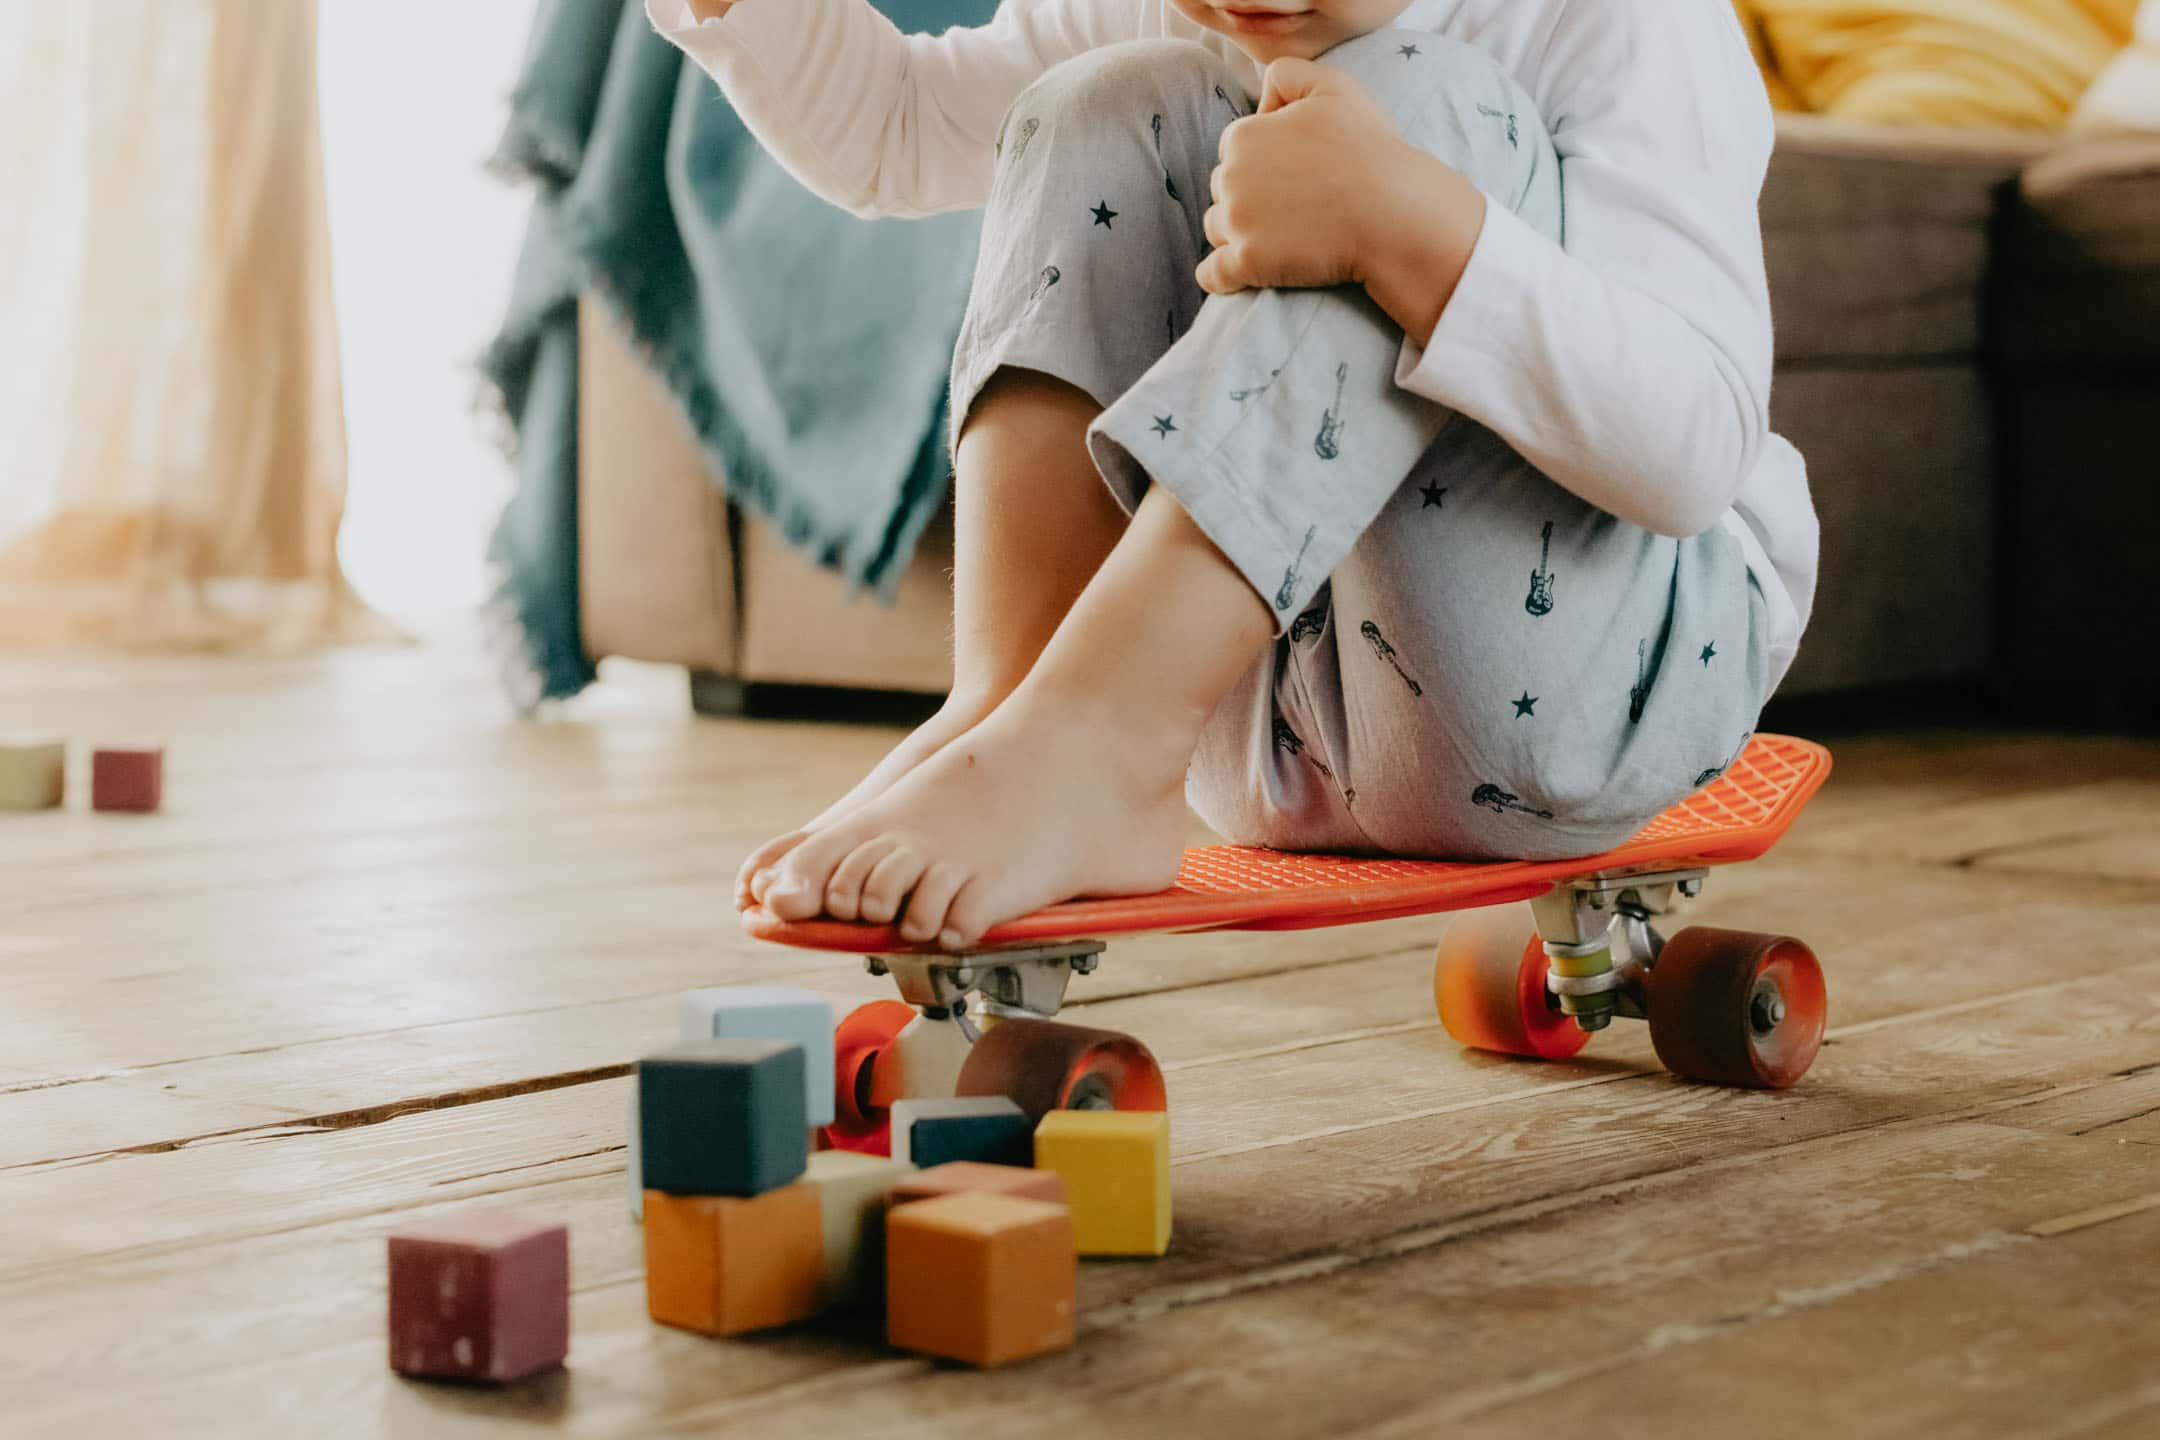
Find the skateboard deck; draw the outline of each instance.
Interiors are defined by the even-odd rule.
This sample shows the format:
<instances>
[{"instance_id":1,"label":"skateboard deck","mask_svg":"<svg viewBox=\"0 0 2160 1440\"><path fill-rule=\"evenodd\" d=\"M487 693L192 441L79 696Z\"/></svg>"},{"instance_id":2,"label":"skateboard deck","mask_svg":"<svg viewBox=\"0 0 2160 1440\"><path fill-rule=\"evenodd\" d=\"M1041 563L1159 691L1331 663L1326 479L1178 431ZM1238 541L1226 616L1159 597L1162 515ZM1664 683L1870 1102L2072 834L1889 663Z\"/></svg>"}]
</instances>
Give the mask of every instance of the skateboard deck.
<instances>
[{"instance_id":1,"label":"skateboard deck","mask_svg":"<svg viewBox=\"0 0 2160 1440\"><path fill-rule=\"evenodd\" d=\"M1569 880L1632 870L1693 868L1753 860L1769 850L1828 776L1831 755L1820 745L1793 737L1758 733L1724 775L1661 814L1633 839L1604 854L1553 861L1446 862L1287 853L1249 847L1214 846L1189 849L1172 888L1146 896L1070 900L990 928L972 951L1147 933L1318 928L1491 906L1532 899ZM860 954L934 953L938 947L902 941L894 927L827 920L786 923L754 907L742 915L745 930L758 939L802 948Z\"/></svg>"}]
</instances>

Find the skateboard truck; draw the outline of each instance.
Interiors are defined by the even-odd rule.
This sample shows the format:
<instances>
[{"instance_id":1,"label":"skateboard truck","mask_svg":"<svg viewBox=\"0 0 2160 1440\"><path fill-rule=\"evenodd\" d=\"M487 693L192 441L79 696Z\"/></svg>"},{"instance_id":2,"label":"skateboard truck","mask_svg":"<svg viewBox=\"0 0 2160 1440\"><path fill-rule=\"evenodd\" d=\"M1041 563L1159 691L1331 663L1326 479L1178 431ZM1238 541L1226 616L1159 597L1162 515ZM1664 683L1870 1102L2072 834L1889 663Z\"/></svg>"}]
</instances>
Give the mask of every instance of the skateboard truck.
<instances>
[{"instance_id":1,"label":"skateboard truck","mask_svg":"<svg viewBox=\"0 0 2160 1440\"><path fill-rule=\"evenodd\" d=\"M964 1019L969 994L979 994L985 1014L1049 1019L1059 1012L1071 976L1092 974L1106 945L1103 941L1090 940L962 954L900 954L867 956L864 967L871 976L892 976L904 1000L932 1019Z\"/></svg>"},{"instance_id":2,"label":"skateboard truck","mask_svg":"<svg viewBox=\"0 0 2160 1440\"><path fill-rule=\"evenodd\" d=\"M1707 870L1696 869L1596 875L1564 883L1530 902L1549 965L1548 985L1560 1009L1587 1032L1606 1028L1615 1015L1648 1018L1643 979L1665 943L1649 920L1672 912L1677 898L1699 895Z\"/></svg>"}]
</instances>

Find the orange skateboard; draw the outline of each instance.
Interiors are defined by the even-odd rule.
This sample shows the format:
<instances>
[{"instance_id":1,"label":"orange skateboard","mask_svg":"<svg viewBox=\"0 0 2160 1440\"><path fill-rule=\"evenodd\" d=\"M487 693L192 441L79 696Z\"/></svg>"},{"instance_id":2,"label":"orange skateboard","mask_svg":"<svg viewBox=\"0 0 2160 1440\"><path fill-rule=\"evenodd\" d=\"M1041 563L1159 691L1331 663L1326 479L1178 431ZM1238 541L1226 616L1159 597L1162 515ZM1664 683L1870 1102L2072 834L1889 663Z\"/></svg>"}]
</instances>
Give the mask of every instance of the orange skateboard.
<instances>
[{"instance_id":1,"label":"orange skateboard","mask_svg":"<svg viewBox=\"0 0 2160 1440\"><path fill-rule=\"evenodd\" d=\"M1829 775L1829 752L1802 739L1758 734L1724 775L1661 815L1632 840L1607 854L1560 861L1436 862L1290 854L1228 845L1188 850L1175 886L1152 896L1071 900L994 927L966 954L907 944L890 927L821 920L789 924L752 909L742 917L750 935L779 944L868 955L870 973L894 977L905 1002L872 1002L842 1020L836 1036L839 1114L827 1138L841 1148L883 1149L886 1108L894 1098L1010 1094L1032 1117L1061 1106L1162 1109L1163 1081L1151 1055L1131 1037L1052 1022L1071 976L1093 972L1108 937L1141 933L1303 929L1530 902L1530 920L1513 910L1456 922L1438 947L1434 986L1440 1021L1462 1044L1549 1060L1569 1057L1616 1017L1647 1019L1659 1059L1676 1074L1717 1083L1784 1088L1804 1075L1819 1046L1827 1012L1821 968L1805 945L1788 937L1690 926L1665 939L1650 923L1699 891L1710 868L1764 855ZM998 1024L971 1022L970 1001Z\"/></svg>"}]
</instances>

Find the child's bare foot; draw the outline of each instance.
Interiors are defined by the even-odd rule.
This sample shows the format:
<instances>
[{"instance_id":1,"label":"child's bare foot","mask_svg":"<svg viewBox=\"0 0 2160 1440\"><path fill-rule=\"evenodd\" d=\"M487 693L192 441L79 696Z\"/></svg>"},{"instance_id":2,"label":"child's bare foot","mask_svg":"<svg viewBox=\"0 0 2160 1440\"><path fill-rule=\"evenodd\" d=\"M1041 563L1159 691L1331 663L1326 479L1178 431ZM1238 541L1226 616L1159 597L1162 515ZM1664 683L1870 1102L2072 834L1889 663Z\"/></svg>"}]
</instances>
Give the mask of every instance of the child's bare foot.
<instances>
[{"instance_id":1,"label":"child's bare foot","mask_svg":"<svg viewBox=\"0 0 2160 1440\"><path fill-rule=\"evenodd\" d=\"M877 799L805 838L776 863L757 897L777 917L798 921L821 914L885 924L900 916L903 939L957 949L972 943L992 925L1078 894L1148 894L1173 882L1181 855L1185 813L1181 787L1191 748L1172 733L1137 744L1131 729L1061 696L1031 694L1027 685L989 718L918 765Z\"/></svg>"},{"instance_id":2,"label":"child's bare foot","mask_svg":"<svg viewBox=\"0 0 2160 1440\"><path fill-rule=\"evenodd\" d=\"M952 740L974 726L994 708L994 702L967 699L955 694L932 716L901 741L862 780L807 824L762 843L742 862L736 881L735 893L738 910L755 904L752 885L757 874L770 868L810 834L848 816L885 793L892 785Z\"/></svg>"}]
</instances>

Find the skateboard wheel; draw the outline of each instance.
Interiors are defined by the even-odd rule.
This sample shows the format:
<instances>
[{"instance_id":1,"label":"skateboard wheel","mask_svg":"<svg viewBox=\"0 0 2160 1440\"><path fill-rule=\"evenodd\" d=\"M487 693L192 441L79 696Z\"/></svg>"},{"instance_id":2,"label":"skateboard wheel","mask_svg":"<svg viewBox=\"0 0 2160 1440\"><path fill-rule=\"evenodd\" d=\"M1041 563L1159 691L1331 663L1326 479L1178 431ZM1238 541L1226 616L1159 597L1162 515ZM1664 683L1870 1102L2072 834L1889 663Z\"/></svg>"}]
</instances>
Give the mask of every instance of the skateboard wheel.
<instances>
[{"instance_id":1,"label":"skateboard wheel","mask_svg":"<svg viewBox=\"0 0 2160 1440\"><path fill-rule=\"evenodd\" d=\"M1590 1036L1556 1006L1547 988L1548 959L1526 907L1517 905L1461 917L1450 928L1437 949L1434 977L1435 1006L1444 1027L1459 1043L1472 1048L1547 1060L1567 1059L1583 1049Z\"/></svg>"},{"instance_id":2,"label":"skateboard wheel","mask_svg":"<svg viewBox=\"0 0 2160 1440\"><path fill-rule=\"evenodd\" d=\"M1789 1088L1805 1074L1819 1050L1826 1022L1826 988L1818 960L1805 944L1788 937L1707 927L1688 927L1667 941L1647 979L1649 1026L1658 1058L1674 1075L1721 1084L1761 1088Z\"/></svg>"},{"instance_id":3,"label":"skateboard wheel","mask_svg":"<svg viewBox=\"0 0 2160 1440\"><path fill-rule=\"evenodd\" d=\"M1001 1095L1011 1098L1034 1123L1055 1109L1094 1109L1132 1111L1166 1111L1166 1091L1159 1066L1144 1044L1125 1034L1024 1018L1004 1018L981 1035L959 1074L958 1095Z\"/></svg>"},{"instance_id":4,"label":"skateboard wheel","mask_svg":"<svg viewBox=\"0 0 2160 1440\"><path fill-rule=\"evenodd\" d=\"M857 1007L837 1024L834 1039L835 1089L834 1120L825 1129L825 1138L832 1148L882 1156L889 1153L890 1123L888 1110L870 1103L876 1061L916 1017L914 1008L898 1000L879 1000Z\"/></svg>"}]
</instances>

